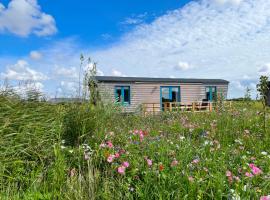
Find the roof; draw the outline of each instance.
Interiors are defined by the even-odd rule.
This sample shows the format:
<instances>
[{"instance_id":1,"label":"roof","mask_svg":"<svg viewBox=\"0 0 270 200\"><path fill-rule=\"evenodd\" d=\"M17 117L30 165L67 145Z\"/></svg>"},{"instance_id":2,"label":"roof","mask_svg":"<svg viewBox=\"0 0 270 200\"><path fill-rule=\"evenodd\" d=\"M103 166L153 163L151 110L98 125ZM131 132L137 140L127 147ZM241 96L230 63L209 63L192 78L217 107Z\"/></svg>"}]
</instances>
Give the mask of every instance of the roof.
<instances>
[{"instance_id":1,"label":"roof","mask_svg":"<svg viewBox=\"0 0 270 200\"><path fill-rule=\"evenodd\" d=\"M107 76L96 76L96 80L99 82L140 82L159 83L194 83L213 84L229 84L229 81L221 79L204 79L186 78L158 78L140 77L125 77Z\"/></svg>"}]
</instances>

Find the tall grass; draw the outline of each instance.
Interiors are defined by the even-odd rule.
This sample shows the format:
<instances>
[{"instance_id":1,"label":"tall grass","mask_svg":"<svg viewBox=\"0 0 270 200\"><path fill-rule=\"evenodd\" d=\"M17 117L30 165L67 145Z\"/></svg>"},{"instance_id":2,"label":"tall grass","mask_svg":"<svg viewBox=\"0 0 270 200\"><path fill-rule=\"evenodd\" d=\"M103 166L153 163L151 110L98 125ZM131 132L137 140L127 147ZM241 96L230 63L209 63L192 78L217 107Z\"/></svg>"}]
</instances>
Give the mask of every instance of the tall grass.
<instances>
[{"instance_id":1,"label":"tall grass","mask_svg":"<svg viewBox=\"0 0 270 200\"><path fill-rule=\"evenodd\" d=\"M264 135L260 110L260 106L256 104L250 106L240 103L234 109L210 113L164 113L160 115L144 117L140 115L122 114L118 106L110 105L99 107L92 107L86 103L74 104L55 105L44 102L23 102L19 100L0 96L0 199L231 199L239 197L243 199L257 199L261 196L270 194L270 169L269 110L267 120L267 130L268 134ZM251 177L244 176L247 171L251 173L249 163L256 164L264 173ZM124 161L130 163L123 174L119 173L118 168L122 166ZM230 171L234 177L231 182L225 171ZM108 162L108 156L120 154L113 158L113 162ZM152 160L152 166L148 165L147 159ZM173 161L177 161L177 165L171 165Z\"/></svg>"}]
</instances>

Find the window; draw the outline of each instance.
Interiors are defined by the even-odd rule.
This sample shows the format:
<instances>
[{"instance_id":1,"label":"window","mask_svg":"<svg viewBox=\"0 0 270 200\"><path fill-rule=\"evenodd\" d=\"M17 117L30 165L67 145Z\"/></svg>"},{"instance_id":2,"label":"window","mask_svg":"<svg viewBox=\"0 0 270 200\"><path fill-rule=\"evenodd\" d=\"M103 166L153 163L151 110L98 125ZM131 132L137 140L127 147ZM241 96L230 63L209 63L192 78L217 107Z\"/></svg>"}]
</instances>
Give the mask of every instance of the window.
<instances>
[{"instance_id":1,"label":"window","mask_svg":"<svg viewBox=\"0 0 270 200\"><path fill-rule=\"evenodd\" d=\"M126 105L126 104L130 104L130 86L116 86L115 89L115 96L116 102Z\"/></svg>"},{"instance_id":2,"label":"window","mask_svg":"<svg viewBox=\"0 0 270 200\"><path fill-rule=\"evenodd\" d=\"M217 90L215 86L207 86L206 89L206 97L207 101L215 101L217 97Z\"/></svg>"}]
</instances>

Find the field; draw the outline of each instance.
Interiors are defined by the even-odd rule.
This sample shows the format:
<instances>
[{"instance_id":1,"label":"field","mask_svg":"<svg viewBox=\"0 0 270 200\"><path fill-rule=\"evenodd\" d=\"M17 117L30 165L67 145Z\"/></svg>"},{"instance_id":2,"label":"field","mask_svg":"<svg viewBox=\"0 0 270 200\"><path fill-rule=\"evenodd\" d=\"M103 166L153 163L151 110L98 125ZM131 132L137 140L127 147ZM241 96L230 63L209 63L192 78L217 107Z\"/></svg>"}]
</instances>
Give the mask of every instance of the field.
<instances>
[{"instance_id":1,"label":"field","mask_svg":"<svg viewBox=\"0 0 270 200\"><path fill-rule=\"evenodd\" d=\"M266 129L264 129L262 108L258 102L247 102L233 103L232 109L209 113L163 113L157 116L127 115L122 114L117 106L109 105L102 107L93 107L87 104L74 104L54 105L44 102L25 102L0 96L0 199L127 199L269 199L270 191L270 127L269 110L266 116Z\"/></svg>"}]
</instances>

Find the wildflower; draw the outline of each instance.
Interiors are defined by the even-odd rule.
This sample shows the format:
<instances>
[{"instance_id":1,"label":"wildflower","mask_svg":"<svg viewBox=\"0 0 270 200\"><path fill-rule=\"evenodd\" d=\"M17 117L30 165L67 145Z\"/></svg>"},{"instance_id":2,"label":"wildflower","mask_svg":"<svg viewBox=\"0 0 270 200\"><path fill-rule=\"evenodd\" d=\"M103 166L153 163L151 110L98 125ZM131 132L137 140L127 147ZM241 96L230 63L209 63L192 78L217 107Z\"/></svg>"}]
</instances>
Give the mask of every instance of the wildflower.
<instances>
[{"instance_id":1,"label":"wildflower","mask_svg":"<svg viewBox=\"0 0 270 200\"><path fill-rule=\"evenodd\" d=\"M264 196L260 197L260 200L270 200L270 195L266 196Z\"/></svg>"},{"instance_id":2,"label":"wildflower","mask_svg":"<svg viewBox=\"0 0 270 200\"><path fill-rule=\"evenodd\" d=\"M76 169L74 168L72 168L69 172L69 176L72 177L74 177L76 173Z\"/></svg>"},{"instance_id":3,"label":"wildflower","mask_svg":"<svg viewBox=\"0 0 270 200\"><path fill-rule=\"evenodd\" d=\"M163 171L164 169L164 167L161 163L159 166L159 171Z\"/></svg>"},{"instance_id":4,"label":"wildflower","mask_svg":"<svg viewBox=\"0 0 270 200\"><path fill-rule=\"evenodd\" d=\"M84 154L84 160L89 160L90 158L90 154L86 152Z\"/></svg>"},{"instance_id":5,"label":"wildflower","mask_svg":"<svg viewBox=\"0 0 270 200\"><path fill-rule=\"evenodd\" d=\"M174 167L178 165L178 161L177 160L173 160L171 164L171 167Z\"/></svg>"},{"instance_id":6,"label":"wildflower","mask_svg":"<svg viewBox=\"0 0 270 200\"><path fill-rule=\"evenodd\" d=\"M254 175L258 175L262 173L262 170L254 165L255 164L251 164L249 165L252 170L252 172Z\"/></svg>"},{"instance_id":7,"label":"wildflower","mask_svg":"<svg viewBox=\"0 0 270 200\"><path fill-rule=\"evenodd\" d=\"M117 158L121 157L120 156L120 154L119 153L115 153L114 157Z\"/></svg>"},{"instance_id":8,"label":"wildflower","mask_svg":"<svg viewBox=\"0 0 270 200\"><path fill-rule=\"evenodd\" d=\"M184 136L180 136L179 138L182 142L185 138Z\"/></svg>"},{"instance_id":9,"label":"wildflower","mask_svg":"<svg viewBox=\"0 0 270 200\"><path fill-rule=\"evenodd\" d=\"M238 182L240 182L240 178L237 176L233 176L234 179Z\"/></svg>"},{"instance_id":10,"label":"wildflower","mask_svg":"<svg viewBox=\"0 0 270 200\"><path fill-rule=\"evenodd\" d=\"M112 163L114 159L114 155L109 155L107 159L107 162Z\"/></svg>"},{"instance_id":11,"label":"wildflower","mask_svg":"<svg viewBox=\"0 0 270 200\"><path fill-rule=\"evenodd\" d=\"M233 176L231 171L226 171L226 175L228 179L228 182L231 183L233 182Z\"/></svg>"},{"instance_id":12,"label":"wildflower","mask_svg":"<svg viewBox=\"0 0 270 200\"><path fill-rule=\"evenodd\" d=\"M150 168L152 165L152 160L150 159L145 160L147 161L147 164Z\"/></svg>"},{"instance_id":13,"label":"wildflower","mask_svg":"<svg viewBox=\"0 0 270 200\"><path fill-rule=\"evenodd\" d=\"M189 176L188 179L190 182L194 182L194 178L191 176Z\"/></svg>"},{"instance_id":14,"label":"wildflower","mask_svg":"<svg viewBox=\"0 0 270 200\"><path fill-rule=\"evenodd\" d=\"M129 166L129 162L123 162L122 166L126 168L130 167Z\"/></svg>"},{"instance_id":15,"label":"wildflower","mask_svg":"<svg viewBox=\"0 0 270 200\"><path fill-rule=\"evenodd\" d=\"M100 146L100 148L105 148L106 146L106 144L105 143L101 143Z\"/></svg>"},{"instance_id":16,"label":"wildflower","mask_svg":"<svg viewBox=\"0 0 270 200\"><path fill-rule=\"evenodd\" d=\"M119 166L121 167L118 167L117 172L118 170L118 173L122 175L125 174L125 169L127 169L123 166Z\"/></svg>"},{"instance_id":17,"label":"wildflower","mask_svg":"<svg viewBox=\"0 0 270 200\"><path fill-rule=\"evenodd\" d=\"M253 177L253 174L248 172L246 172L245 175L247 177Z\"/></svg>"},{"instance_id":18,"label":"wildflower","mask_svg":"<svg viewBox=\"0 0 270 200\"><path fill-rule=\"evenodd\" d=\"M264 151L260 153L265 156L269 154L268 153Z\"/></svg>"},{"instance_id":19,"label":"wildflower","mask_svg":"<svg viewBox=\"0 0 270 200\"><path fill-rule=\"evenodd\" d=\"M109 141L108 140L107 145L109 148L113 148L113 145L111 141Z\"/></svg>"},{"instance_id":20,"label":"wildflower","mask_svg":"<svg viewBox=\"0 0 270 200\"><path fill-rule=\"evenodd\" d=\"M197 164L201 161L198 159L194 159L192 162L192 164Z\"/></svg>"}]
</instances>

